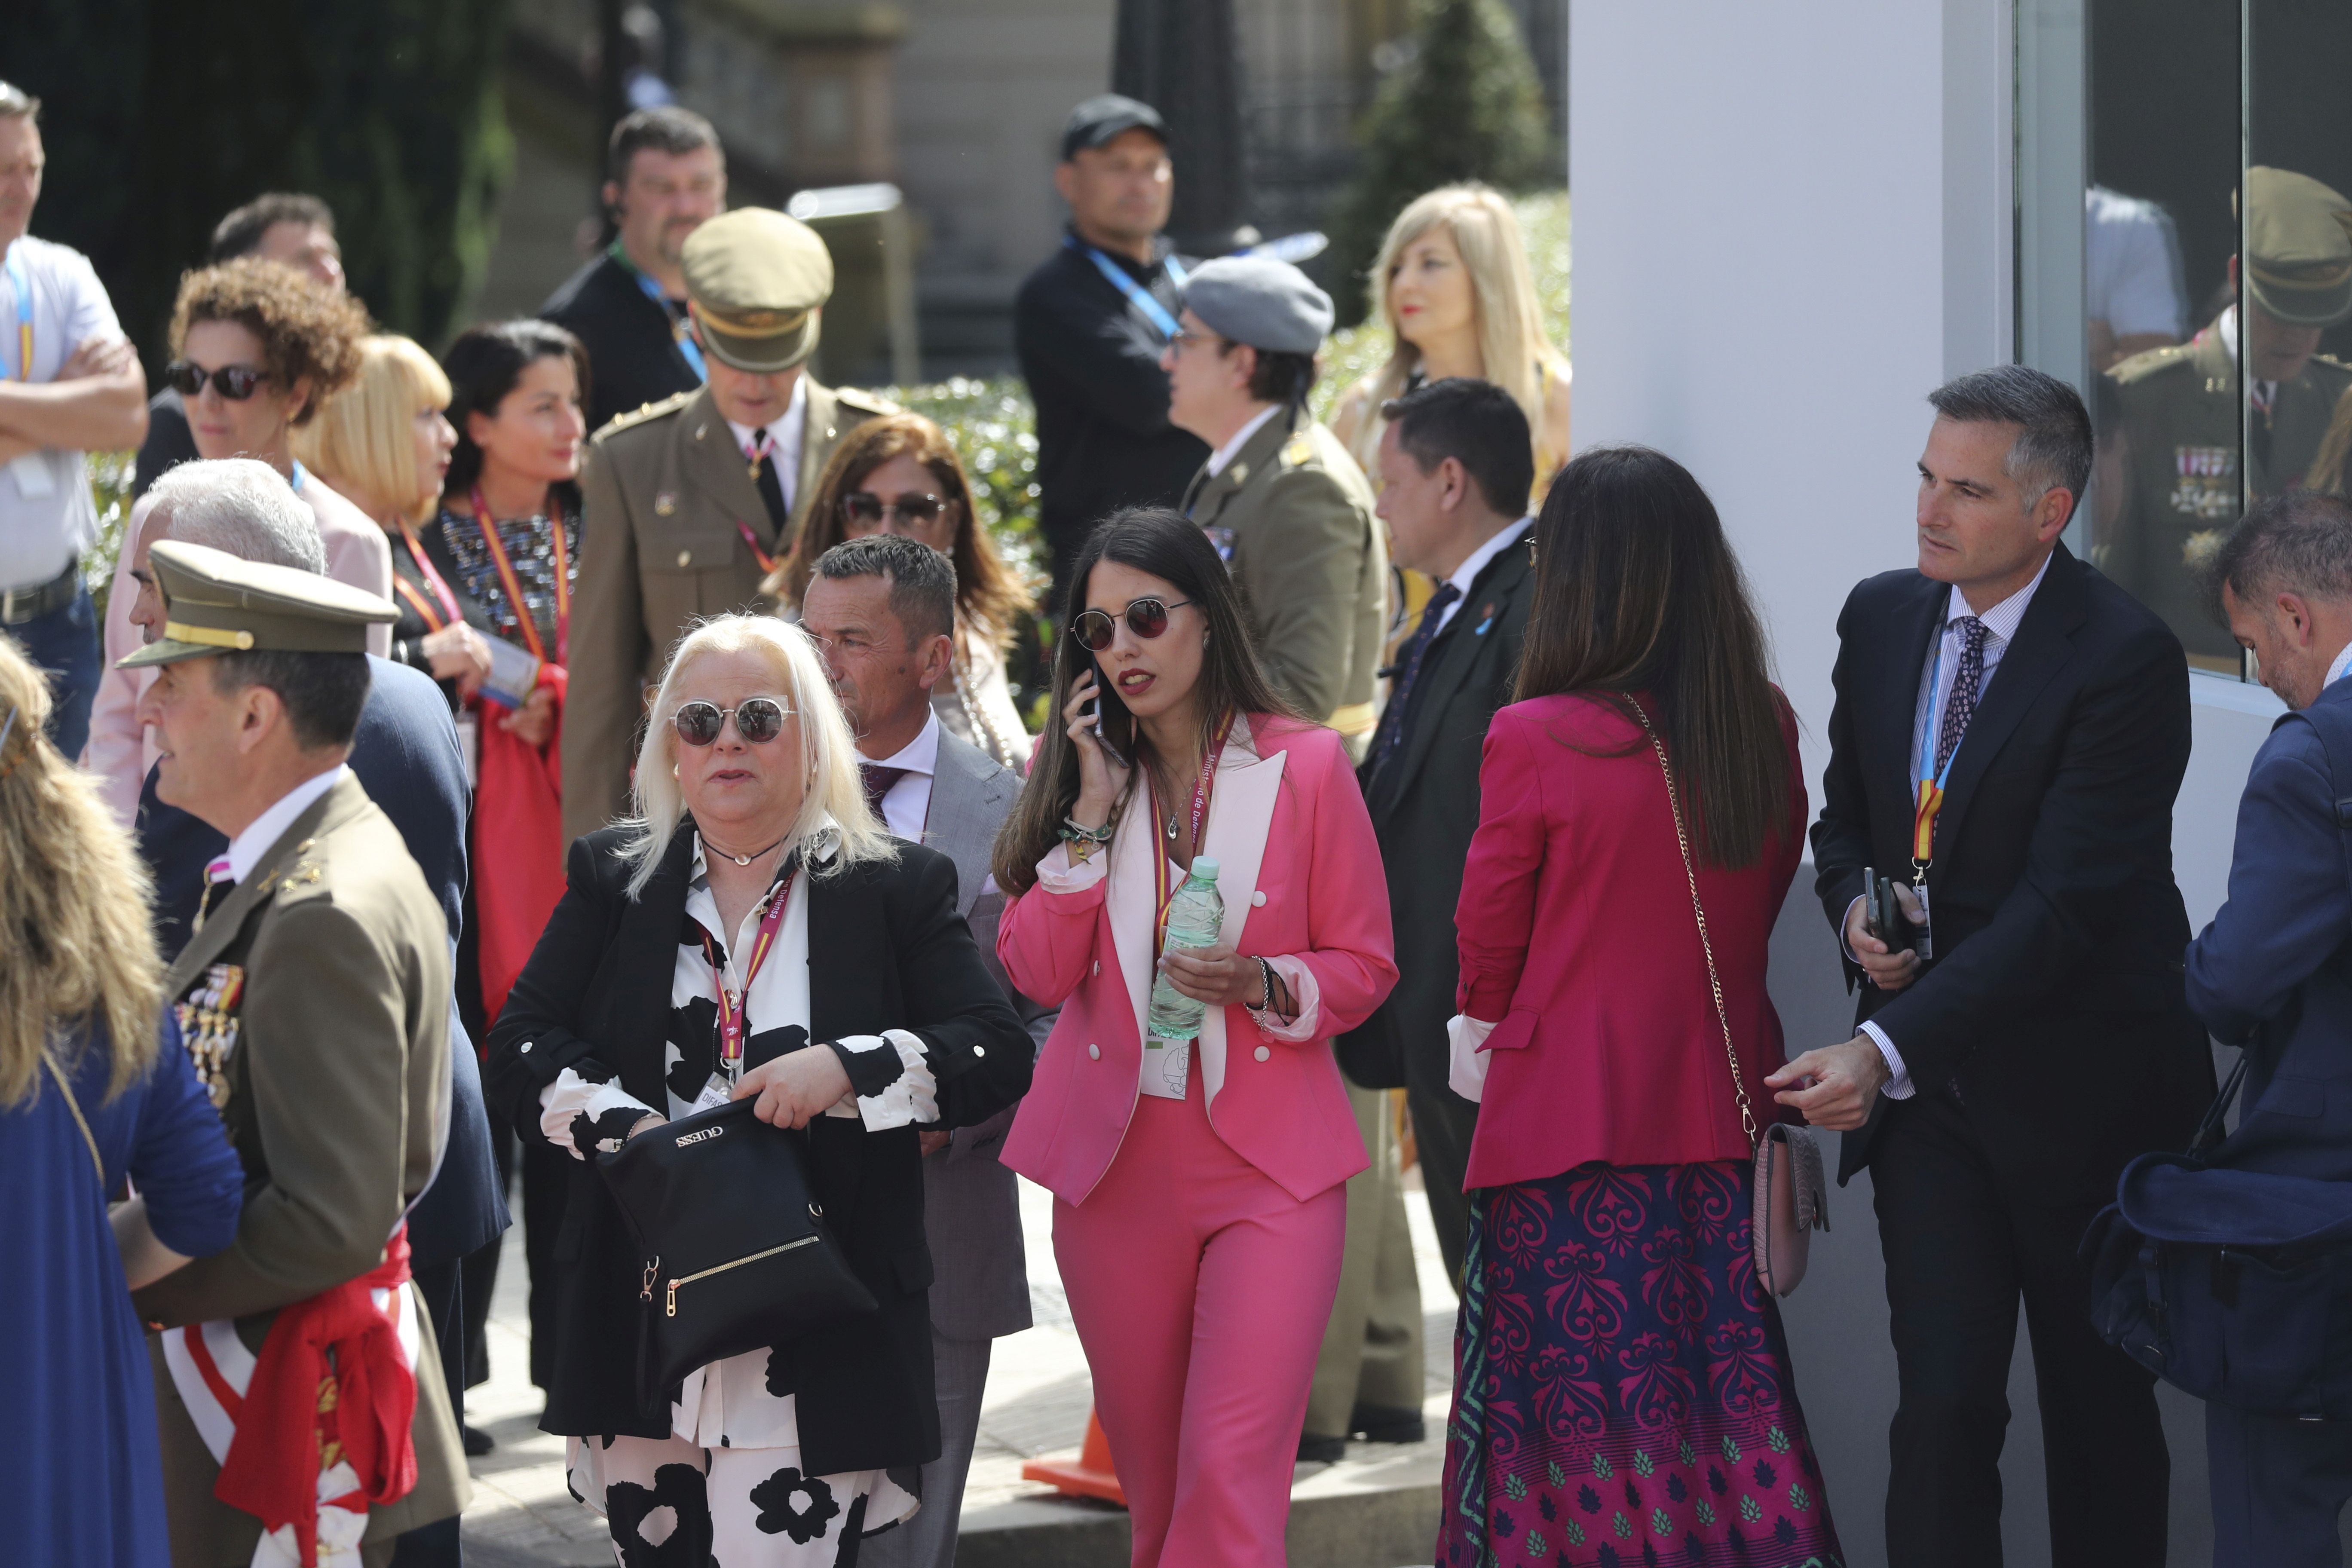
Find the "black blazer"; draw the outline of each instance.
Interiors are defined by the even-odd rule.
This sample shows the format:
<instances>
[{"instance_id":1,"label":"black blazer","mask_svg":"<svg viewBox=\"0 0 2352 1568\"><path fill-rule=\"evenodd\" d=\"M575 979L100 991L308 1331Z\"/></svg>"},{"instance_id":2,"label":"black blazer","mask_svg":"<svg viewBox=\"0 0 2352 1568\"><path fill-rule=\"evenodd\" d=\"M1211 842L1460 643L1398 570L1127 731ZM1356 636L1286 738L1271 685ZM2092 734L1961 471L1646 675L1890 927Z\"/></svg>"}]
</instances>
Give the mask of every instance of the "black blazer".
<instances>
[{"instance_id":1,"label":"black blazer","mask_svg":"<svg viewBox=\"0 0 2352 1568\"><path fill-rule=\"evenodd\" d=\"M1387 767L1375 772L1370 762L1360 771L1386 872L1400 975L1397 986L1372 1017L1341 1042L1342 1063L1388 1062L1388 1085L1447 1093L1446 1022L1455 1012L1458 953L1454 920L1469 846L1479 822L1482 747L1494 713L1511 700L1534 587L1529 550L1523 537L1490 560L1424 658L1402 740Z\"/></svg>"},{"instance_id":2,"label":"black blazer","mask_svg":"<svg viewBox=\"0 0 2352 1568\"><path fill-rule=\"evenodd\" d=\"M920 1464L940 1450L927 1296L932 1268L925 1239L921 1161L914 1126L870 1133L856 1120L824 1117L800 1135L818 1199L856 1273L882 1303L879 1314L778 1349L770 1376L789 1375L807 1472L824 1474ZM937 1059L942 1127L974 1125L1015 1101L1029 1087L1034 1047L988 972L956 905L956 871L948 857L917 845L899 845L898 861L865 864L810 881L811 1033L819 1042L900 1026L922 1037ZM654 1107L665 1106L665 1048L693 847L688 821L636 900L626 897L625 829L611 827L574 841L567 862L568 888L490 1035L489 1091L523 1137L540 1142L540 1092L565 1066L615 1074L630 1095ZM667 1436L668 1409L642 1407L635 1393L639 1258L593 1163L573 1160L562 1229L557 1240L558 1340L542 1429L561 1435Z\"/></svg>"},{"instance_id":3,"label":"black blazer","mask_svg":"<svg viewBox=\"0 0 2352 1568\"><path fill-rule=\"evenodd\" d=\"M2005 1176L2027 1178L2036 1197L2106 1200L2123 1163L2137 1152L2184 1143L2215 1089L2205 1037L2183 1001L2186 912L2171 872L2172 809L2190 749L2186 661L2178 639L2156 616L2061 545L1989 684L1951 767L1929 886L1935 958L1910 987L1893 994L1862 984L1857 1014L1885 1029L1920 1093L1956 1085L1990 1155ZM1858 584L1842 611L1823 808L1812 834L1818 894L1834 930L1861 889L1864 867L1909 878L1916 788L1912 751L1919 686L1951 588L1905 569ZM1841 1181L1866 1163L1889 1104L1882 1099L1867 1125L1843 1138ZM1850 990L1863 971L1845 962Z\"/></svg>"},{"instance_id":4,"label":"black blazer","mask_svg":"<svg viewBox=\"0 0 2352 1568\"><path fill-rule=\"evenodd\" d=\"M537 315L572 331L587 349L592 374L588 395L588 429L592 435L616 416L700 386L701 380L678 347L669 312L649 298L628 268L607 251L583 265L542 303Z\"/></svg>"}]
</instances>

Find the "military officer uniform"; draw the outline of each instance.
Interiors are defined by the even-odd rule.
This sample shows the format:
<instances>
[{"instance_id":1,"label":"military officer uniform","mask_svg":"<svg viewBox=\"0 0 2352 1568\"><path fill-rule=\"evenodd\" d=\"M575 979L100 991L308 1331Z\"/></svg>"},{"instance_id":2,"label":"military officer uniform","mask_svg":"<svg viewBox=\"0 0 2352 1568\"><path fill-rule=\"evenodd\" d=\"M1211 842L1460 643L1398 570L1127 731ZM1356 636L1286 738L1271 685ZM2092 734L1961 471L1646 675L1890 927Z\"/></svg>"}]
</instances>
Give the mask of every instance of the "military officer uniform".
<instances>
[{"instance_id":1,"label":"military officer uniform","mask_svg":"<svg viewBox=\"0 0 2352 1568\"><path fill-rule=\"evenodd\" d=\"M759 584L796 540L824 468L847 430L892 408L866 393L820 386L803 369L796 391L798 453L780 472L772 450L748 456L707 385L619 416L593 437L583 462L581 563L572 600L582 636L574 637L562 736L564 832L568 839L594 830L625 809L646 687L657 679L675 642L698 617L768 606ZM688 240L681 259L693 320L706 354L736 370L770 375L803 365L818 343L821 309L833 288L832 260L814 231L779 212L743 207L704 223Z\"/></svg>"},{"instance_id":2,"label":"military officer uniform","mask_svg":"<svg viewBox=\"0 0 2352 1568\"><path fill-rule=\"evenodd\" d=\"M272 1328L323 1294L374 1276L384 1321L394 1324L414 1379L415 1486L365 1513L362 1562L388 1563L397 1534L459 1513L471 1489L429 1317L413 1286L385 1277L390 1255L405 1256L404 1215L433 1176L448 1122L450 952L445 915L394 826L341 765L291 791L279 807L307 799L232 887L215 891L165 982L173 1017L217 1105L247 1177L237 1237L226 1251L192 1262L134 1295L142 1319L179 1335L151 1336L173 1562L177 1568L226 1568L253 1562L263 1521L215 1495L229 1433L245 1437L265 1386L251 1358L270 1364ZM366 628L395 618L391 603L311 574L170 541L153 546L152 566L167 608L164 637L121 662L155 665L240 648L362 655ZM325 1446L324 1415L305 1408L301 1431L267 1434L317 1471L342 1456ZM189 1342L198 1343L205 1379L254 1377L241 1408L189 1376ZM339 1362L338 1375L308 1404L359 1413Z\"/></svg>"},{"instance_id":3,"label":"military officer uniform","mask_svg":"<svg viewBox=\"0 0 2352 1568\"><path fill-rule=\"evenodd\" d=\"M2259 383L2252 408L2242 404L2237 307L2233 306L2188 343L2136 354L2106 371L2104 416L2119 493L2098 509L2106 521L2093 553L2095 562L2166 620L2191 655L2234 664L2239 647L2208 607L2200 572L2245 509L2265 497L2303 487L2352 378L2352 365L2315 353L2292 379ZM2248 252L2243 284L2253 309L2292 327L2325 327L2352 317L2352 203L2317 182L2285 171L2259 167L2248 171Z\"/></svg>"},{"instance_id":4,"label":"military officer uniform","mask_svg":"<svg viewBox=\"0 0 2352 1568\"><path fill-rule=\"evenodd\" d=\"M1383 535L1374 522L1374 494L1352 456L1304 406L1302 401L1273 408L1227 462L1217 468L1214 454L1188 485L1181 510L1208 533L1244 593L1261 658L1276 687L1306 715L1339 731L1360 763L1377 721L1373 692L1384 634L1388 569ZM1314 354L1333 319L1328 297L1288 264L1260 258L1227 258L1203 265L1187 281L1182 306L1227 340L1269 352Z\"/></svg>"}]
</instances>

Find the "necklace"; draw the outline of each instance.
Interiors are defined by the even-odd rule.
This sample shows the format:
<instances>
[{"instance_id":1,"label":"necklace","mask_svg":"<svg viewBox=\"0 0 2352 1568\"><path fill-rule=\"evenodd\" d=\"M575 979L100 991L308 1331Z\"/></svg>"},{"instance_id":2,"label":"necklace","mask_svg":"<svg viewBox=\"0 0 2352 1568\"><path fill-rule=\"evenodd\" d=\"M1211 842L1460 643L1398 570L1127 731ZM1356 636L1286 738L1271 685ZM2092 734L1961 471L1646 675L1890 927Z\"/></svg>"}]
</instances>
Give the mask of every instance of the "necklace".
<instances>
[{"instance_id":1,"label":"necklace","mask_svg":"<svg viewBox=\"0 0 2352 1568\"><path fill-rule=\"evenodd\" d=\"M747 867L754 861L781 847L786 841L781 838L764 848L749 854L738 855L714 844L706 835L702 840L704 847L715 852L740 867Z\"/></svg>"}]
</instances>

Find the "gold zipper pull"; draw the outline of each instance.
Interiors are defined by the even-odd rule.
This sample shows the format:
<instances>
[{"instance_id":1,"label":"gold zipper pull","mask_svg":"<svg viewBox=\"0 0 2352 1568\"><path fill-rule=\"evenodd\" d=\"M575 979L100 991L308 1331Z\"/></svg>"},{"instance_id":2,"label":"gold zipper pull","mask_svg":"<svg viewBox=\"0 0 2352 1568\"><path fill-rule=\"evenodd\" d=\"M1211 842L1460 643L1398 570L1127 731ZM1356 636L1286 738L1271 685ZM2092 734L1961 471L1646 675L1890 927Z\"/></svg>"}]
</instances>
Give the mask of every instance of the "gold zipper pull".
<instances>
[{"instance_id":1,"label":"gold zipper pull","mask_svg":"<svg viewBox=\"0 0 2352 1568\"><path fill-rule=\"evenodd\" d=\"M652 1295L651 1288L657 1271L659 1260L657 1257L646 1266L644 1276L641 1285L641 1300L650 1302Z\"/></svg>"},{"instance_id":2,"label":"gold zipper pull","mask_svg":"<svg viewBox=\"0 0 2352 1568\"><path fill-rule=\"evenodd\" d=\"M676 1291L679 1281L672 1279L667 1282L667 1316L676 1318Z\"/></svg>"}]
</instances>

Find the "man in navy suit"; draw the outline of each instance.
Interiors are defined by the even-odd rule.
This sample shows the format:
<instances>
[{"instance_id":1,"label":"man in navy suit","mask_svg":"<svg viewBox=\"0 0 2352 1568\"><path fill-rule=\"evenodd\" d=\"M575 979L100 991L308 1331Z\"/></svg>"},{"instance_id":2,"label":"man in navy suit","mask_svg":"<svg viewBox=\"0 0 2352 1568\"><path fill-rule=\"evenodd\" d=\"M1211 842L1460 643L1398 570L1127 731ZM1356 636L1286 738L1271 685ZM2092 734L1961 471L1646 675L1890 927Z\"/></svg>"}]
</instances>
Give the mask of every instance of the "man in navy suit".
<instances>
[{"instance_id":1,"label":"man in navy suit","mask_svg":"<svg viewBox=\"0 0 2352 1568\"><path fill-rule=\"evenodd\" d=\"M373 801L390 817L445 910L453 944L458 936L467 866L465 830L469 795L455 723L438 686L422 672L370 655L371 684L347 763ZM452 996L452 1076L447 1133L438 1171L408 1215L413 1276L433 1318L452 1405L462 1411L465 1362L459 1265L464 1257L499 1237L510 1223L493 1155L475 1052L457 1016ZM145 537L211 545L249 559L324 574L324 551L313 525L303 535L274 532L270 514L227 506L239 484L284 482L254 463L187 463L158 481ZM157 798L157 771L151 768L142 786L136 820L139 844L155 886L154 921L160 951L169 956L184 945L206 889L210 870L226 853L226 839L210 826ZM459 1563L457 1521L454 1518L404 1535L394 1563L401 1568ZM161 634L164 611L152 585L142 575L131 618L150 642Z\"/></svg>"},{"instance_id":2,"label":"man in navy suit","mask_svg":"<svg viewBox=\"0 0 2352 1568\"><path fill-rule=\"evenodd\" d=\"M2352 778L2331 768L2331 756L2352 756L2352 506L2334 498L2297 490L2263 501L2237 527L2213 565L2221 608L2237 642L2256 652L2263 681L2294 710L2280 718L2254 760L2241 804L2226 902L2187 952L2187 1000L2215 1037L2250 1051L2241 1125L2222 1149L2231 1167L2334 1181L2352 1179L2352 882L2337 802L2352 795ZM2337 1517L2352 1494L2352 1436L2342 1425L2257 1415L2208 1403L2207 1435L2216 1568L2340 1565Z\"/></svg>"}]
</instances>

